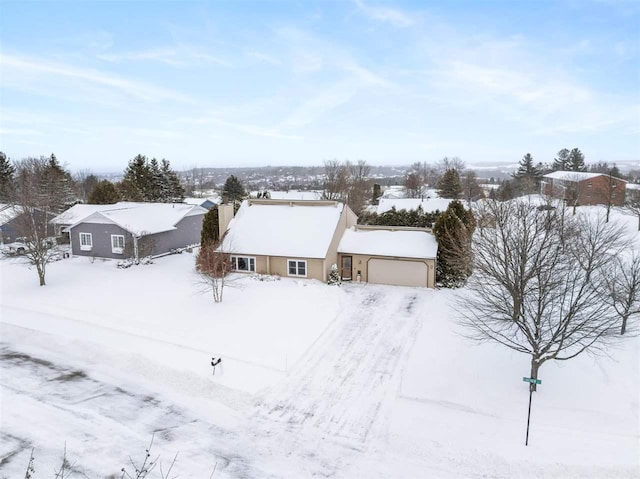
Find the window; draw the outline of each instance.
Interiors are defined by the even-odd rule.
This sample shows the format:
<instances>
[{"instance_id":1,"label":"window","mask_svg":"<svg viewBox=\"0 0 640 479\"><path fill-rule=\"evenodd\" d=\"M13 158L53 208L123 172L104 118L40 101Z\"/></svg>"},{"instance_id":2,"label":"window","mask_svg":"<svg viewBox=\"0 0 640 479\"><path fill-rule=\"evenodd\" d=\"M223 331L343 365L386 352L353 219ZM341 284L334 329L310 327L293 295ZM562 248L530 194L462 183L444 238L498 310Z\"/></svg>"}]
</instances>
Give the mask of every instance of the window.
<instances>
[{"instance_id":1,"label":"window","mask_svg":"<svg viewBox=\"0 0 640 479\"><path fill-rule=\"evenodd\" d=\"M288 276L296 276L307 277L307 260L288 260Z\"/></svg>"},{"instance_id":2,"label":"window","mask_svg":"<svg viewBox=\"0 0 640 479\"><path fill-rule=\"evenodd\" d=\"M90 251L92 248L92 234L90 233L81 233L83 232L79 233L80 243L80 250L83 251Z\"/></svg>"},{"instance_id":3,"label":"window","mask_svg":"<svg viewBox=\"0 0 640 479\"><path fill-rule=\"evenodd\" d=\"M590 188L592 187L592 183L590 181L588 184L589 189Z\"/></svg>"},{"instance_id":4,"label":"window","mask_svg":"<svg viewBox=\"0 0 640 479\"><path fill-rule=\"evenodd\" d=\"M233 271L244 272L256 272L255 265L255 257L235 256L231 256L232 268Z\"/></svg>"},{"instance_id":5,"label":"window","mask_svg":"<svg viewBox=\"0 0 640 479\"><path fill-rule=\"evenodd\" d=\"M124 236L122 235L111 235L111 241L112 253L118 254L122 254L124 251Z\"/></svg>"}]
</instances>

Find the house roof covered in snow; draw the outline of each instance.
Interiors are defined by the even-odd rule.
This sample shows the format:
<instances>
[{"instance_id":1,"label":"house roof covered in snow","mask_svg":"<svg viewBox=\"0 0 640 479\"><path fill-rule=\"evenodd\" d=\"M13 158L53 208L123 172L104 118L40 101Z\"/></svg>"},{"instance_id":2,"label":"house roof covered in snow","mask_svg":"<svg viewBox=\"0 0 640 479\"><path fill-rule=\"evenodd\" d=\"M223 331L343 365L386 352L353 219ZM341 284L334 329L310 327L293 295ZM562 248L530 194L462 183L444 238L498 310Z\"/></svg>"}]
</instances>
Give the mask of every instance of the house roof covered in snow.
<instances>
[{"instance_id":1,"label":"house roof covered in snow","mask_svg":"<svg viewBox=\"0 0 640 479\"><path fill-rule=\"evenodd\" d=\"M551 173L543 175L543 178L556 179L558 180L571 181L573 182L586 180L601 176L606 176L606 174L600 173L584 172L570 171L556 171ZM619 178L615 179L622 181L626 181Z\"/></svg>"},{"instance_id":2,"label":"house roof covered in snow","mask_svg":"<svg viewBox=\"0 0 640 479\"><path fill-rule=\"evenodd\" d=\"M417 198L380 198L376 211L379 215L392 209L394 206L396 210L403 210L401 209L412 210L417 209L420 205L425 213L426 212L444 211L448 208L449 204L452 200L443 198L427 198L423 199Z\"/></svg>"},{"instance_id":3,"label":"house roof covered in snow","mask_svg":"<svg viewBox=\"0 0 640 479\"><path fill-rule=\"evenodd\" d=\"M313 258L325 258L343 210L343 204L332 201L298 201L251 200L243 202L234 219L230 223L221 247L226 251L239 254Z\"/></svg>"},{"instance_id":4,"label":"house roof covered in snow","mask_svg":"<svg viewBox=\"0 0 640 479\"><path fill-rule=\"evenodd\" d=\"M353 227L346 230L338 246L338 252L345 253L379 256L387 256L424 259L435 258L437 254L438 244L433 234L421 229L397 228L377 228Z\"/></svg>"},{"instance_id":5,"label":"house roof covered in snow","mask_svg":"<svg viewBox=\"0 0 640 479\"><path fill-rule=\"evenodd\" d=\"M5 224L12 220L18 216L23 212L21 207L7 204L0 204L0 225Z\"/></svg>"},{"instance_id":6,"label":"house roof covered in snow","mask_svg":"<svg viewBox=\"0 0 640 479\"><path fill-rule=\"evenodd\" d=\"M205 206L211 204L220 204L220 198L214 198L210 197L204 198L188 197L183 198L183 203L191 205Z\"/></svg>"},{"instance_id":7,"label":"house roof covered in snow","mask_svg":"<svg viewBox=\"0 0 640 479\"><path fill-rule=\"evenodd\" d=\"M138 205L142 205L145 203L123 202L119 202L114 204L77 204L58 215L53 218L49 223L63 225L71 225L76 223L90 215L96 212L103 211L126 208L130 208Z\"/></svg>"},{"instance_id":8,"label":"house roof covered in snow","mask_svg":"<svg viewBox=\"0 0 640 479\"><path fill-rule=\"evenodd\" d=\"M206 214L207 210L201 206L173 203L130 203L124 207L120 203L111 205L112 209L103 209L95 212L75 222L70 228L82 223L99 223L115 224L137 236L158 233L175 229L178 222L188 216Z\"/></svg>"}]
</instances>

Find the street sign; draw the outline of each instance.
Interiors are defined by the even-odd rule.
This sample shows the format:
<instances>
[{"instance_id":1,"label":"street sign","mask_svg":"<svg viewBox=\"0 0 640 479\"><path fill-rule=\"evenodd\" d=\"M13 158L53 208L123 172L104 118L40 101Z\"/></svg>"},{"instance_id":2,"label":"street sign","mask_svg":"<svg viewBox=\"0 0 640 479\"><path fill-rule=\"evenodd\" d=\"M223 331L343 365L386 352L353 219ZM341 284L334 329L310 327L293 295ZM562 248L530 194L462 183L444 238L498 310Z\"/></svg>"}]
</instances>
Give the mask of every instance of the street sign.
<instances>
[{"instance_id":1,"label":"street sign","mask_svg":"<svg viewBox=\"0 0 640 479\"><path fill-rule=\"evenodd\" d=\"M523 381L526 382L528 382L534 384L540 384L543 382L539 379L535 379L531 378L523 377Z\"/></svg>"}]
</instances>

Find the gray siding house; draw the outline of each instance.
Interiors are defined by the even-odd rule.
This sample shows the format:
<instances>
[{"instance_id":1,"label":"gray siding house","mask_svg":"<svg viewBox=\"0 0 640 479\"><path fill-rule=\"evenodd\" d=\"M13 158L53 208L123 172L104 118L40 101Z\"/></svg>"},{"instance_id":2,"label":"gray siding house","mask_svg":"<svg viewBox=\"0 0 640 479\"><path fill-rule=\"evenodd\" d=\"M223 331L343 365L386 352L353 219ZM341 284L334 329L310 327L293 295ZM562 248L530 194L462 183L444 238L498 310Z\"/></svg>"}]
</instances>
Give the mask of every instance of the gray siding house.
<instances>
[{"instance_id":1,"label":"gray siding house","mask_svg":"<svg viewBox=\"0 0 640 479\"><path fill-rule=\"evenodd\" d=\"M0 204L0 244L12 243L16 238L26 236L29 231L33 231L32 226L28 225L30 217L25 211L22 206L16 205ZM47 223L55 215L39 210L33 210L33 216L37 224L42 226L40 234L44 233L45 225L47 225L46 236L53 236L54 232L53 227Z\"/></svg>"},{"instance_id":2,"label":"gray siding house","mask_svg":"<svg viewBox=\"0 0 640 479\"><path fill-rule=\"evenodd\" d=\"M150 203L136 203L124 208L120 205L113 205L114 209L97 211L82 219L69 227L72 255L115 259L138 258L146 256L157 256L171 252L172 250L200 243L203 218L207 210L199 206L180 204Z\"/></svg>"}]
</instances>

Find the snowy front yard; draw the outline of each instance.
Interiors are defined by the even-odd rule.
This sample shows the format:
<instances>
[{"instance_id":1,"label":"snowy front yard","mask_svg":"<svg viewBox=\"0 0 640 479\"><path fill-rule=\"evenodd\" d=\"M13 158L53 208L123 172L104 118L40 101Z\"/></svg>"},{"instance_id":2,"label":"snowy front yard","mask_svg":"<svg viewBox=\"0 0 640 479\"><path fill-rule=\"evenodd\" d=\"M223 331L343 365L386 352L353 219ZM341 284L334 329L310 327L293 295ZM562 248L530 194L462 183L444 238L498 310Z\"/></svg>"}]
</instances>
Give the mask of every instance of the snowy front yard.
<instances>
[{"instance_id":1,"label":"snowy front yard","mask_svg":"<svg viewBox=\"0 0 640 479\"><path fill-rule=\"evenodd\" d=\"M193 255L185 254L157 259L155 264L118 270L114 263L71 258L50 265L45 288L38 287L36 274L14 260L1 261L0 376L1 380L0 477L23 477L31 447L35 447L37 478L53 476L66 441L68 457L92 479L115 474L133 458L141 457L155 431L154 451L162 456L164 467L179 450L175 471L182 477L209 477L215 465L217 478L262 477L638 477L640 473L640 341L631 339L607 358L580 357L564 364L546 364L540 372L544 383L534 395L530 446L524 447L528 389L522 379L528 372L528 359L493 345L477 346L460 337L451 305L455 292L355 284L333 287L311 281L284 280L268 282L243 277L234 289L226 289L224 303L215 305L209 293L203 293L193 270ZM213 377L210 362L212 356L224 358Z\"/></svg>"}]
</instances>

